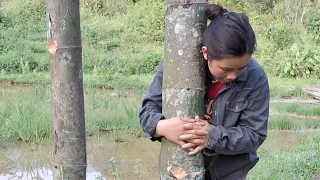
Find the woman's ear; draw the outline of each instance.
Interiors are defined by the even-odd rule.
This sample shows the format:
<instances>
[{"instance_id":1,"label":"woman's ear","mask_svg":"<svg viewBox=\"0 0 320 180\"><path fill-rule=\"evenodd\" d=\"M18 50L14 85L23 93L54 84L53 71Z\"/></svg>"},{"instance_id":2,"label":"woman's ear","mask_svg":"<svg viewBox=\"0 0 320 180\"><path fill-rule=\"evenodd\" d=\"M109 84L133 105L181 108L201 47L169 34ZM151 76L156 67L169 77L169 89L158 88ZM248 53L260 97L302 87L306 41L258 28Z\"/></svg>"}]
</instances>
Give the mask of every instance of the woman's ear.
<instances>
[{"instance_id":1,"label":"woman's ear","mask_svg":"<svg viewBox=\"0 0 320 180\"><path fill-rule=\"evenodd\" d=\"M202 50L203 56L205 60L208 60L208 54L207 47L206 46L202 46Z\"/></svg>"}]
</instances>

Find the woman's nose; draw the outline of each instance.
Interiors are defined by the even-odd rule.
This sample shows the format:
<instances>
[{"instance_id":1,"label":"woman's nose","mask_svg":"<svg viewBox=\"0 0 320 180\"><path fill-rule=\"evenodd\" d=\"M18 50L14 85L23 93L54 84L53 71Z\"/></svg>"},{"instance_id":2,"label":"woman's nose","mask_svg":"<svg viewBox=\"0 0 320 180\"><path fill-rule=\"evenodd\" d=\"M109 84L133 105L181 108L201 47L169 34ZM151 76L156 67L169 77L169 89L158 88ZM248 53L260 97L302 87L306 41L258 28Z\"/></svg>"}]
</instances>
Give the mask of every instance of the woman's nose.
<instances>
[{"instance_id":1,"label":"woman's nose","mask_svg":"<svg viewBox=\"0 0 320 180\"><path fill-rule=\"evenodd\" d=\"M228 73L227 77L226 78L227 80L232 81L236 79L237 78L237 74L232 72L233 73Z\"/></svg>"}]
</instances>

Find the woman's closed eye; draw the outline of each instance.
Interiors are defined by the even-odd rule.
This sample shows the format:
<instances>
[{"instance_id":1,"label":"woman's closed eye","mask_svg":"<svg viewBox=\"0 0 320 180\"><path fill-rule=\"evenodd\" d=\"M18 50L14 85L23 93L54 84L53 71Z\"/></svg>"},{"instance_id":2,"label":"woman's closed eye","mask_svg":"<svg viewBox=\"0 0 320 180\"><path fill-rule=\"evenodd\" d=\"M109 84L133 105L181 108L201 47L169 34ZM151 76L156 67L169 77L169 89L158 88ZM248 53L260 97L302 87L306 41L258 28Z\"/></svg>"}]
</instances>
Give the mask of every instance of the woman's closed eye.
<instances>
[{"instance_id":1,"label":"woman's closed eye","mask_svg":"<svg viewBox=\"0 0 320 180\"><path fill-rule=\"evenodd\" d=\"M223 71L227 72L231 72L235 69L227 68L221 68Z\"/></svg>"},{"instance_id":2,"label":"woman's closed eye","mask_svg":"<svg viewBox=\"0 0 320 180\"><path fill-rule=\"evenodd\" d=\"M231 72L236 70L237 71L241 71L245 69L247 67L245 66L242 67L237 69L227 68L225 68L221 67L222 70L226 72Z\"/></svg>"}]
</instances>

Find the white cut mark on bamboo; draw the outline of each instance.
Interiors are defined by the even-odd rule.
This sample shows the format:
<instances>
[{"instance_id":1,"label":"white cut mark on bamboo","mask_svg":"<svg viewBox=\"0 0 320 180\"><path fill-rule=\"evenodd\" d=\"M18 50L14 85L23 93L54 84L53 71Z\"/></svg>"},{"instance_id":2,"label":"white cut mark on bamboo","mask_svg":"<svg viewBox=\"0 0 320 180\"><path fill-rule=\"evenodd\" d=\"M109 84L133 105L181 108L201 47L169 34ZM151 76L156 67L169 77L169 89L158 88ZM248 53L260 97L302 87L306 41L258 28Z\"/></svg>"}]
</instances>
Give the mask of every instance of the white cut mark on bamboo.
<instances>
[{"instance_id":1,"label":"white cut mark on bamboo","mask_svg":"<svg viewBox=\"0 0 320 180\"><path fill-rule=\"evenodd\" d=\"M183 50L181 48L179 51L178 49L178 53L181 57L183 54Z\"/></svg>"}]
</instances>

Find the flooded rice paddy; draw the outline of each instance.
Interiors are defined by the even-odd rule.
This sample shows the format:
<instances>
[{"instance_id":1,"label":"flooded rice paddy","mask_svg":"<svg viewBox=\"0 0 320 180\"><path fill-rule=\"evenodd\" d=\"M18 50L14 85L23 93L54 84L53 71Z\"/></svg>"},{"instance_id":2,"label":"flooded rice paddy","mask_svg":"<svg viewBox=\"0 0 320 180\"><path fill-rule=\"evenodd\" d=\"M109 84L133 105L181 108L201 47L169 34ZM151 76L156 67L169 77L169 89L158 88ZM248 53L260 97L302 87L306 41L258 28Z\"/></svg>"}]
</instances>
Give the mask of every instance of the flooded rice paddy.
<instances>
[{"instance_id":1,"label":"flooded rice paddy","mask_svg":"<svg viewBox=\"0 0 320 180\"><path fill-rule=\"evenodd\" d=\"M137 114L141 101L141 96L138 92L130 93L117 92L100 89L90 89L85 91L86 107L87 120L93 120L87 122L88 134L93 135L87 138L87 180L98 180L115 179L130 180L134 179L143 180L159 180L158 163L158 155L161 146L159 142L153 142L141 136L134 130L138 129L140 133ZM37 143L25 143L21 141L6 142L6 143L0 147L0 180L53 180L51 167L52 157L52 143L47 141L40 141ZM1 133L6 135L19 134L24 124L14 126L14 119L20 118L25 121L32 119L32 125L39 114L45 112L40 123L45 119L45 137L50 136L51 130L50 125L50 99L47 87L35 88L27 86L22 88L17 88L10 85L0 87L0 121L2 112L4 121L1 125L2 131ZM270 130L268 138L259 150L267 151L276 153L282 151L293 149L298 145L314 136L318 132L302 129L298 130ZM287 100L273 100L272 103L284 104L299 103L310 104L303 109L290 105L284 107L278 106L274 110L272 116L282 113L279 119L283 118L283 114L289 117L291 122L293 116L298 123L304 119L308 118L315 122L310 125L303 127L308 128L313 127L318 128L320 116L318 111L319 103L311 100L301 102L285 99ZM124 131L119 133L97 133L101 128L105 132L116 128L129 129L129 133ZM275 127L280 126L287 127L288 121L277 121ZM28 116L24 117L19 114L20 110L24 116L27 112ZM28 101L35 101L29 106ZM122 98L120 103L118 102L120 95ZM115 142L116 138L122 142ZM115 118L114 111L118 113ZM124 123L119 123L120 118ZM41 110L39 104L43 104ZM296 127L293 125L288 127ZM27 129L27 133L31 130ZM107 120L115 119L111 121Z\"/></svg>"},{"instance_id":2,"label":"flooded rice paddy","mask_svg":"<svg viewBox=\"0 0 320 180\"><path fill-rule=\"evenodd\" d=\"M157 142L152 142L144 137L139 138L123 135L122 139L126 142L115 142L110 134L105 133L87 138L87 180L96 180L115 179L114 174L121 175L116 179L133 180L131 179L150 180L159 180L157 160L161 144ZM15 143L9 144L0 148L0 180L16 179L35 180L52 180L51 162L52 158L52 147L50 142L35 145L28 143ZM262 145L261 149L273 151L278 151L292 149L304 141L313 136L314 132L277 131L270 131L269 136L265 143Z\"/></svg>"}]
</instances>

